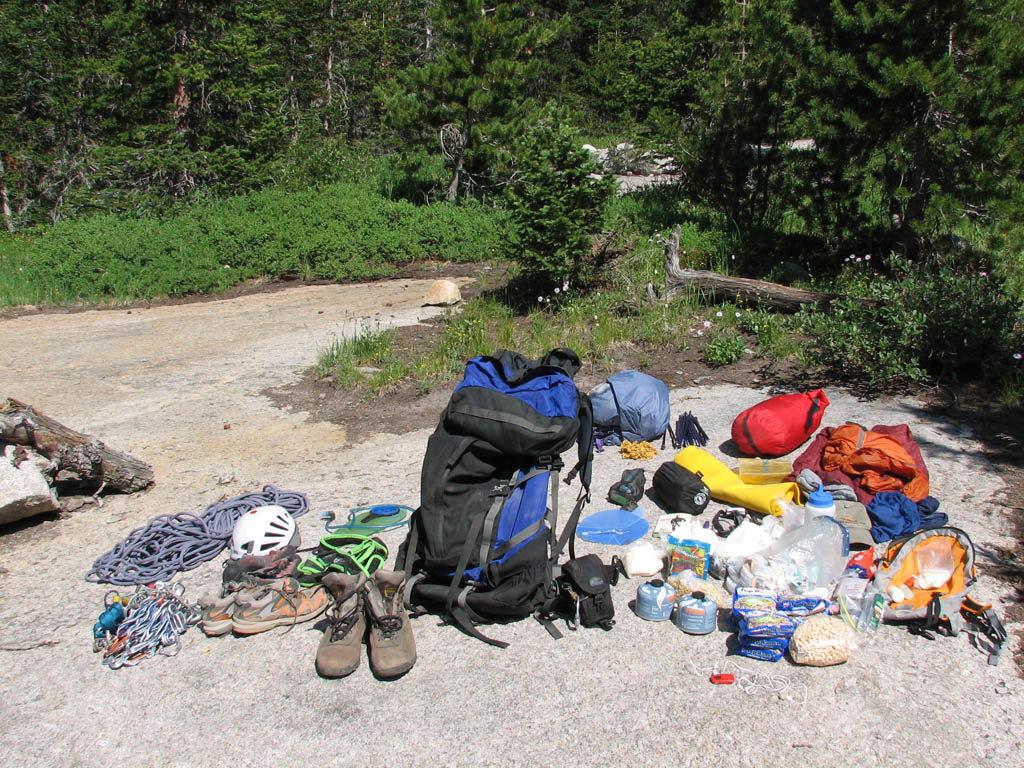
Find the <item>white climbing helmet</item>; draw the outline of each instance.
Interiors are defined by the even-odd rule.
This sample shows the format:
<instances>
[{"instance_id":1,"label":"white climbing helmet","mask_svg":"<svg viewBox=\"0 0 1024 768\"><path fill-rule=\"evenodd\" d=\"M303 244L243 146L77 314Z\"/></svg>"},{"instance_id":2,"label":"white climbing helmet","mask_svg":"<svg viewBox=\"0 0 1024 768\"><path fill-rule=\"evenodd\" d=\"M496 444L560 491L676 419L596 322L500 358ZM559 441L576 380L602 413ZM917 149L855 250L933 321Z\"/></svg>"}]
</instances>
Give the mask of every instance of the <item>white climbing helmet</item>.
<instances>
[{"instance_id":1,"label":"white climbing helmet","mask_svg":"<svg viewBox=\"0 0 1024 768\"><path fill-rule=\"evenodd\" d=\"M232 533L231 559L239 559L246 555L260 556L289 545L298 545L298 531L293 517L284 507L277 505L268 505L255 508L241 515L235 523Z\"/></svg>"}]
</instances>

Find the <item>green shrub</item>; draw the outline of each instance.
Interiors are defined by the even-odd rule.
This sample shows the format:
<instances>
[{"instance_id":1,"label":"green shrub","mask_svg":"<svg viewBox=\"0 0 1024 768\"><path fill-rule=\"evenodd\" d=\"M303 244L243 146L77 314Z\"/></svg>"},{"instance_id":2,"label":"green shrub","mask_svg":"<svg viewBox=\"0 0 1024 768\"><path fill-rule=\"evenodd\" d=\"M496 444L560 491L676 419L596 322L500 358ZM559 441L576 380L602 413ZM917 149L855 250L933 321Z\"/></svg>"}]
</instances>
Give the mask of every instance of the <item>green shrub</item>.
<instances>
[{"instance_id":1,"label":"green shrub","mask_svg":"<svg viewBox=\"0 0 1024 768\"><path fill-rule=\"evenodd\" d=\"M767 354L774 358L783 358L796 352L797 343L791 336L789 323L786 316L773 313L764 309L752 310L748 309L740 313L739 326L742 331L756 336L759 347Z\"/></svg>"},{"instance_id":2,"label":"green shrub","mask_svg":"<svg viewBox=\"0 0 1024 768\"><path fill-rule=\"evenodd\" d=\"M197 203L182 213L164 219L103 216L64 222L27 236L0 240L0 256L5 273L9 264L18 269L18 278L4 278L0 298L6 305L29 302L122 301L166 295L216 292L253 277L294 277L345 280L378 278L393 274L400 265L427 259L467 262L493 258L501 248L506 218L504 212L479 204L418 206L406 201L389 201L362 185L339 183L319 189L296 191L276 188L223 200Z\"/></svg>"},{"instance_id":3,"label":"green shrub","mask_svg":"<svg viewBox=\"0 0 1024 768\"><path fill-rule=\"evenodd\" d=\"M811 338L817 362L839 373L874 385L923 380L929 377L960 380L992 375L994 362L1010 361L1017 308L1007 295L1001 281L991 273L977 257L961 254L955 258L936 256L916 264L893 256L889 261L890 276L877 275L864 260L847 263L846 271L872 271L870 275L844 275L840 285L858 287L863 297L848 297L834 301L828 312L805 308L798 317L799 329Z\"/></svg>"},{"instance_id":4,"label":"green shrub","mask_svg":"<svg viewBox=\"0 0 1024 768\"><path fill-rule=\"evenodd\" d=\"M605 208L614 191L614 180L608 176L592 177L600 171L589 153L580 146L577 131L565 125L557 115L552 115L528 131L517 146L518 181L507 189L511 220L509 240L511 254L526 273L550 280L581 276L581 267L591 251L590 233L598 231L602 222Z\"/></svg>"},{"instance_id":5,"label":"green shrub","mask_svg":"<svg viewBox=\"0 0 1024 768\"><path fill-rule=\"evenodd\" d=\"M741 359L746 348L746 343L743 337L732 328L715 329L707 340L704 352L704 358L708 365L716 367L732 364Z\"/></svg>"}]
</instances>

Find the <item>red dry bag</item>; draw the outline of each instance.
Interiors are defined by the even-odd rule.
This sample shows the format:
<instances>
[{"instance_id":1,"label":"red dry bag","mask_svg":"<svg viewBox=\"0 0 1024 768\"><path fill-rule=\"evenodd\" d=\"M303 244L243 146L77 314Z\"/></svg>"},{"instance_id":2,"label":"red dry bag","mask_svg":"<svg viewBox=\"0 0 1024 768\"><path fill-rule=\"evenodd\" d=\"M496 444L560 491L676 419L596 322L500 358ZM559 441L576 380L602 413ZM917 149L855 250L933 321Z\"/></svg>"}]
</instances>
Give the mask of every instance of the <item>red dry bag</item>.
<instances>
[{"instance_id":1,"label":"red dry bag","mask_svg":"<svg viewBox=\"0 0 1024 768\"><path fill-rule=\"evenodd\" d=\"M782 456L794 450L807 440L818 428L829 401L823 390L819 389L809 393L799 393L776 396L751 407L737 416L732 425L732 438L743 455L767 458Z\"/></svg>"}]
</instances>

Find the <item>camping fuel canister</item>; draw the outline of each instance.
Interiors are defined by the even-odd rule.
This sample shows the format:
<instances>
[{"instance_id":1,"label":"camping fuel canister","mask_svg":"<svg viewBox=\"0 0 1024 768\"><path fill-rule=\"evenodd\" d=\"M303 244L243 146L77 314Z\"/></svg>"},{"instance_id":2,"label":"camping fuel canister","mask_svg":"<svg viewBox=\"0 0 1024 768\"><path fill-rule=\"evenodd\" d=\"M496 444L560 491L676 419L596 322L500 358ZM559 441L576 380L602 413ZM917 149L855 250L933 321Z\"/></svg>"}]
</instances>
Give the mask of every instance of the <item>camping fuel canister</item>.
<instances>
[{"instance_id":1,"label":"camping fuel canister","mask_svg":"<svg viewBox=\"0 0 1024 768\"><path fill-rule=\"evenodd\" d=\"M635 609L638 616L644 619L654 621L662 621L670 619L675 602L675 590L660 579L654 579L638 587Z\"/></svg>"},{"instance_id":2,"label":"camping fuel canister","mask_svg":"<svg viewBox=\"0 0 1024 768\"><path fill-rule=\"evenodd\" d=\"M688 634L708 634L717 628L717 622L718 604L703 593L698 591L682 597L677 602L675 616L675 625Z\"/></svg>"}]
</instances>

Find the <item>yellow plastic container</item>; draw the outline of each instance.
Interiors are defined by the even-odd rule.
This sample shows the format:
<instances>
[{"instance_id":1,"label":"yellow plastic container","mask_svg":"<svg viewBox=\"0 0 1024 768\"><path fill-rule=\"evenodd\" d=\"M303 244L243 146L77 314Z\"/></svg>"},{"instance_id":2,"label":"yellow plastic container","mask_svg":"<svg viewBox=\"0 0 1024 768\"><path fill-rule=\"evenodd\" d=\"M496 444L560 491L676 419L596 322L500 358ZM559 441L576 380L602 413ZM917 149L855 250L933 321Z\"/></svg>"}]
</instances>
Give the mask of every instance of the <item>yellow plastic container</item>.
<instances>
[{"instance_id":1,"label":"yellow plastic container","mask_svg":"<svg viewBox=\"0 0 1024 768\"><path fill-rule=\"evenodd\" d=\"M782 482L793 470L792 463L787 460L777 459L739 458L739 468L734 470L744 483L749 484L761 485Z\"/></svg>"}]
</instances>

